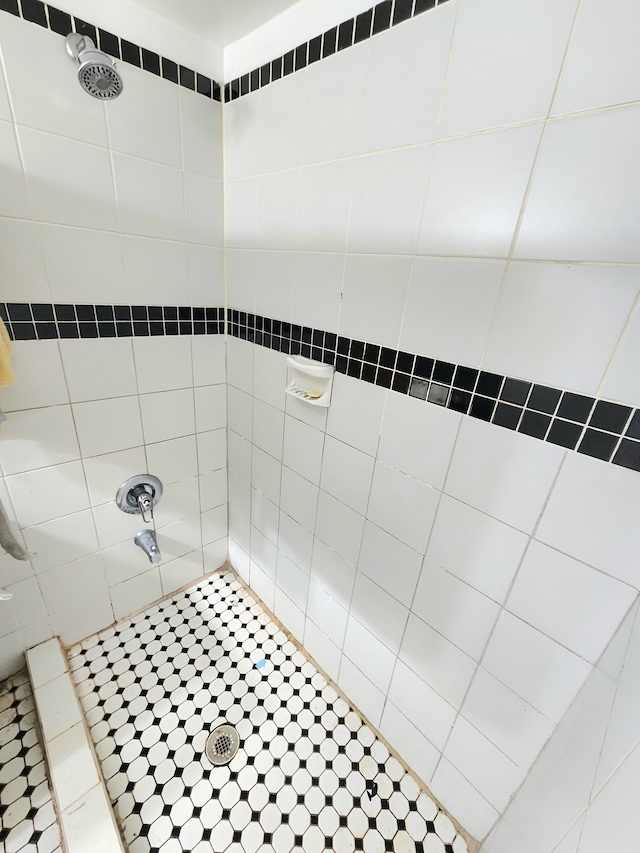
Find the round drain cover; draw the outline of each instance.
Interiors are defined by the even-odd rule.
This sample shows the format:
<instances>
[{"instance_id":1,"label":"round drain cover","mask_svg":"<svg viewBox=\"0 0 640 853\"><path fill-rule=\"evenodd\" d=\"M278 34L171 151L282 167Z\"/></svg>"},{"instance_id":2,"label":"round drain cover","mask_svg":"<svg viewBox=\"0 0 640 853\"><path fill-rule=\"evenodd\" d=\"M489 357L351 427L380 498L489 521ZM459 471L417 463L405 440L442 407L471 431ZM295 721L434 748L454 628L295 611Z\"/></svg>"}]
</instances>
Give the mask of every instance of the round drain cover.
<instances>
[{"instance_id":1,"label":"round drain cover","mask_svg":"<svg viewBox=\"0 0 640 853\"><path fill-rule=\"evenodd\" d=\"M224 724L214 729L210 734L206 742L205 751L207 758L215 765L223 765L229 763L237 753L240 745L240 739L236 730L232 725Z\"/></svg>"}]
</instances>

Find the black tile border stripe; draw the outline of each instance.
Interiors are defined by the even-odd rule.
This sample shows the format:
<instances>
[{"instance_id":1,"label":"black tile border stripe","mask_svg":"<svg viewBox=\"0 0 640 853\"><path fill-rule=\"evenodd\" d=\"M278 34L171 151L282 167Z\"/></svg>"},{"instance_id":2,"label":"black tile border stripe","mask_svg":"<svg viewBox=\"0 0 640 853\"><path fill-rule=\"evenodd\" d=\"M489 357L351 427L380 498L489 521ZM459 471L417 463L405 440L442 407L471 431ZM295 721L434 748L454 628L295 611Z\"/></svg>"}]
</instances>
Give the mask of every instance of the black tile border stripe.
<instances>
[{"instance_id":1,"label":"black tile border stripe","mask_svg":"<svg viewBox=\"0 0 640 853\"><path fill-rule=\"evenodd\" d=\"M383 1L352 18L343 22L256 69L226 83L224 87L224 102L235 100L266 85L340 51L349 48L409 19L446 3L449 0L383 0Z\"/></svg>"},{"instance_id":2,"label":"black tile border stripe","mask_svg":"<svg viewBox=\"0 0 640 853\"><path fill-rule=\"evenodd\" d=\"M218 102L222 101L222 89L219 83L211 79L143 47L137 45L57 8L38 0L0 0L0 10L40 26L65 37L71 32L76 32L90 36L99 48L116 59L133 65Z\"/></svg>"},{"instance_id":3,"label":"black tile border stripe","mask_svg":"<svg viewBox=\"0 0 640 853\"><path fill-rule=\"evenodd\" d=\"M56 303L0 303L0 314L6 325L11 339L15 341L32 340L108 338L190 335L214 335L225 334L225 309L221 307L103 305Z\"/></svg>"},{"instance_id":4,"label":"black tile border stripe","mask_svg":"<svg viewBox=\"0 0 640 853\"><path fill-rule=\"evenodd\" d=\"M299 355L334 366L337 372L545 441L620 466L640 472L640 409L548 386L345 337L329 332L228 308L227 313L227 334L286 354Z\"/></svg>"}]
</instances>

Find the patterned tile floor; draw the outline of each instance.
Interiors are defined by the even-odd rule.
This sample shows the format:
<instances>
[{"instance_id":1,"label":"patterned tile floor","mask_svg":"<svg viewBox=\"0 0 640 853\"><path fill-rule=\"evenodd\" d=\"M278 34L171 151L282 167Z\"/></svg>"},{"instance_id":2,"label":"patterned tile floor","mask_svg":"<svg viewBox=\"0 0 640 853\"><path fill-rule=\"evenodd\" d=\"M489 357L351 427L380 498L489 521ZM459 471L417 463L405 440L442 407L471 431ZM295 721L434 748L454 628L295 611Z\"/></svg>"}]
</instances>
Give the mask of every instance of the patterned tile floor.
<instances>
[{"instance_id":1,"label":"patterned tile floor","mask_svg":"<svg viewBox=\"0 0 640 853\"><path fill-rule=\"evenodd\" d=\"M130 853L287 853L297 848L309 853L365 851L369 853L467 853L467 844L446 815L442 813L369 728L230 572L223 571L187 591L74 647L70 652L72 671L103 772ZM241 738L240 750L227 766L213 767L203 752L209 731L223 721L236 726Z\"/></svg>"},{"instance_id":2,"label":"patterned tile floor","mask_svg":"<svg viewBox=\"0 0 640 853\"><path fill-rule=\"evenodd\" d=\"M0 851L8 853L62 853L60 834L47 777L45 761L36 726L36 713L27 671L23 671L0 683Z\"/></svg>"}]
</instances>

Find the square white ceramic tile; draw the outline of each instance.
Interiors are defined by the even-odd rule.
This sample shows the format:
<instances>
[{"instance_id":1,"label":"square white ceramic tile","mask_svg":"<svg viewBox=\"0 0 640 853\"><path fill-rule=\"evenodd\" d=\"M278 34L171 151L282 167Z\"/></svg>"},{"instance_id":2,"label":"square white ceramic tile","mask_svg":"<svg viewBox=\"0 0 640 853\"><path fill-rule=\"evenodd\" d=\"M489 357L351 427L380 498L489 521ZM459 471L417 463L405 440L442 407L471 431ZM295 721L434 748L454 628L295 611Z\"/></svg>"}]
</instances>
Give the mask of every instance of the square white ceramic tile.
<instances>
[{"instance_id":1,"label":"square white ceramic tile","mask_svg":"<svg viewBox=\"0 0 640 853\"><path fill-rule=\"evenodd\" d=\"M42 254L53 301L85 304L107 302L116 304L128 302L120 238L117 234L88 228L70 227L38 223L38 232ZM108 338L81 342L93 345L110 342ZM76 342L67 339L64 344ZM87 270L91 270L91 275L87 276Z\"/></svg>"},{"instance_id":2,"label":"square white ceramic tile","mask_svg":"<svg viewBox=\"0 0 640 853\"><path fill-rule=\"evenodd\" d=\"M224 384L203 386L194 388L196 429L199 432L208 431L225 428L227 424L226 410L227 402L226 388Z\"/></svg>"},{"instance_id":3,"label":"square white ceramic tile","mask_svg":"<svg viewBox=\"0 0 640 853\"><path fill-rule=\"evenodd\" d=\"M201 507L202 511L208 510L227 502L227 471L225 467L220 469L202 474L199 478Z\"/></svg>"},{"instance_id":4,"label":"square white ceramic tile","mask_svg":"<svg viewBox=\"0 0 640 853\"><path fill-rule=\"evenodd\" d=\"M367 718L372 725L377 726L380 721L384 704L384 696L366 676L343 655L341 661L338 683L342 688L348 688L350 697L356 706Z\"/></svg>"},{"instance_id":5,"label":"square white ceramic tile","mask_svg":"<svg viewBox=\"0 0 640 853\"><path fill-rule=\"evenodd\" d=\"M498 621L483 661L484 668L553 721L558 723L592 669L589 664L509 613L503 612Z\"/></svg>"},{"instance_id":6,"label":"square white ceramic tile","mask_svg":"<svg viewBox=\"0 0 640 853\"><path fill-rule=\"evenodd\" d=\"M159 477L165 486L179 481L197 476L198 472L197 446L195 436L186 436L176 439L147 445L145 449L149 470Z\"/></svg>"},{"instance_id":7,"label":"square white ceramic tile","mask_svg":"<svg viewBox=\"0 0 640 853\"><path fill-rule=\"evenodd\" d=\"M21 162L18 151L14 129L10 123L2 121L0 125L0 161L3 167L3 171L6 176L6 184L3 189L3 195L0 205L0 214L4 216L11 216L23 218L31 218L32 214ZM34 157L38 157L41 152L37 151Z\"/></svg>"},{"instance_id":8,"label":"square white ceramic tile","mask_svg":"<svg viewBox=\"0 0 640 853\"><path fill-rule=\"evenodd\" d=\"M57 639L52 639L29 650L27 654L31 684L36 689L56 677L66 672L66 665L60 649L60 645Z\"/></svg>"},{"instance_id":9,"label":"square white ceramic tile","mask_svg":"<svg viewBox=\"0 0 640 853\"><path fill-rule=\"evenodd\" d=\"M381 643L377 636L369 631L350 615L347 627L344 644L343 652L349 659L383 694L387 693L390 683L396 658L394 653Z\"/></svg>"},{"instance_id":10,"label":"square white ceramic tile","mask_svg":"<svg viewBox=\"0 0 640 853\"><path fill-rule=\"evenodd\" d=\"M208 336L194 336L191 340L194 381L194 386L218 384L226 382L226 367L225 362L226 348L223 336Z\"/></svg>"},{"instance_id":11,"label":"square white ceramic tile","mask_svg":"<svg viewBox=\"0 0 640 853\"><path fill-rule=\"evenodd\" d=\"M324 437L322 432L288 415L285 422L283 457L284 464L315 485L319 484L322 465Z\"/></svg>"},{"instance_id":12,"label":"square white ceramic tile","mask_svg":"<svg viewBox=\"0 0 640 853\"><path fill-rule=\"evenodd\" d=\"M410 614L399 657L405 663L451 705L459 710L476 668L475 662L458 648L415 615Z\"/></svg>"},{"instance_id":13,"label":"square white ceramic tile","mask_svg":"<svg viewBox=\"0 0 640 853\"><path fill-rule=\"evenodd\" d=\"M161 441L185 435L193 434L195 430L193 399L193 391L189 389L149 394L139 396L144 436L146 443Z\"/></svg>"},{"instance_id":14,"label":"square white ceramic tile","mask_svg":"<svg viewBox=\"0 0 640 853\"><path fill-rule=\"evenodd\" d=\"M228 535L228 512L226 504L201 513L202 525L202 540L204 546L216 541Z\"/></svg>"},{"instance_id":15,"label":"square white ceramic tile","mask_svg":"<svg viewBox=\"0 0 640 853\"><path fill-rule=\"evenodd\" d=\"M99 547L92 515L89 509L85 511L53 520L24 530L24 534L28 549L33 554L32 559L35 571L39 573L80 558L98 550Z\"/></svg>"},{"instance_id":16,"label":"square white ceramic tile","mask_svg":"<svg viewBox=\"0 0 640 853\"><path fill-rule=\"evenodd\" d=\"M640 499L640 484L632 471L609 465L604 465L584 456L569 454L564 464L536 534L538 539L604 571L611 575L636 587L640 586L640 574L632 555L636 553L640 543L640 532L635 522L635 509Z\"/></svg>"},{"instance_id":17,"label":"square white ceramic tile","mask_svg":"<svg viewBox=\"0 0 640 853\"><path fill-rule=\"evenodd\" d=\"M121 229L124 233L177 240L185 240L185 228L184 199L182 172L171 167L122 154L114 153L112 157Z\"/></svg>"},{"instance_id":18,"label":"square white ceramic tile","mask_svg":"<svg viewBox=\"0 0 640 853\"><path fill-rule=\"evenodd\" d=\"M282 469L280 504L282 510L310 532L314 531L319 492L319 488L308 481L284 465Z\"/></svg>"},{"instance_id":19,"label":"square white ceramic tile","mask_svg":"<svg viewBox=\"0 0 640 853\"><path fill-rule=\"evenodd\" d=\"M315 540L311 565L311 578L344 608L348 608L350 603L355 575L355 567L334 551L319 540Z\"/></svg>"},{"instance_id":20,"label":"square white ceramic tile","mask_svg":"<svg viewBox=\"0 0 640 853\"><path fill-rule=\"evenodd\" d=\"M441 142L435 148L418 244L419 254L504 258L509 255L512 242L542 131L542 125L529 125Z\"/></svg>"},{"instance_id":21,"label":"square white ceramic tile","mask_svg":"<svg viewBox=\"0 0 640 853\"><path fill-rule=\"evenodd\" d=\"M37 697L37 703L40 721L46 740L53 739L78 723L82 725L82 719L80 709L69 676L65 673L49 681L38 688Z\"/></svg>"},{"instance_id":22,"label":"square white ceramic tile","mask_svg":"<svg viewBox=\"0 0 640 853\"><path fill-rule=\"evenodd\" d=\"M190 242L221 247L224 243L223 228L224 213L223 202L223 189L221 180L201 175L185 172L184 176L187 238Z\"/></svg>"},{"instance_id":23,"label":"square white ceramic tile","mask_svg":"<svg viewBox=\"0 0 640 853\"><path fill-rule=\"evenodd\" d=\"M123 542L103 549L101 553L104 563L107 582L110 588L129 580L148 571L148 565L137 551L132 553L132 540L128 539ZM163 559L167 557L166 550L167 546L171 547L175 543L167 541L174 536L172 528L178 526L172 525L157 532ZM180 521L181 529L185 526ZM173 557L172 553L169 558Z\"/></svg>"},{"instance_id":24,"label":"square white ceramic tile","mask_svg":"<svg viewBox=\"0 0 640 853\"><path fill-rule=\"evenodd\" d=\"M158 526L164 526L199 514L200 510L198 478L192 477L166 487L163 493L162 501L154 508L154 518Z\"/></svg>"},{"instance_id":25,"label":"square white ceramic tile","mask_svg":"<svg viewBox=\"0 0 640 853\"><path fill-rule=\"evenodd\" d=\"M527 543L527 537L522 533L460 502L443 495L439 507L426 555L427 562L441 567L499 603L503 602ZM464 531L464 536L460 536L460 531Z\"/></svg>"},{"instance_id":26,"label":"square white ceramic tile","mask_svg":"<svg viewBox=\"0 0 640 853\"><path fill-rule=\"evenodd\" d=\"M64 340L60 342L60 349L71 401L75 403L108 398L118 398L136 394L137 388L131 341L124 339L110 339L92 339Z\"/></svg>"},{"instance_id":27,"label":"square white ceramic tile","mask_svg":"<svg viewBox=\"0 0 640 853\"><path fill-rule=\"evenodd\" d=\"M320 491L316 525L316 535L326 544L336 551L349 562L353 564L357 562L365 520L362 516L347 507L325 492Z\"/></svg>"},{"instance_id":28,"label":"square white ceramic tile","mask_svg":"<svg viewBox=\"0 0 640 853\"><path fill-rule=\"evenodd\" d=\"M181 121L183 166L185 170L196 172L222 179L222 149L223 145L222 130L222 105L214 101L205 99L197 93L181 87L179 93Z\"/></svg>"},{"instance_id":29,"label":"square white ceramic tile","mask_svg":"<svg viewBox=\"0 0 640 853\"><path fill-rule=\"evenodd\" d=\"M261 496L264 501L269 500L260 494L261 493L251 489L250 483L244 481L236 474L232 471L229 472L229 502L231 507L236 509L247 519L251 518L252 506L252 501L254 493ZM262 530L262 522L257 525ZM274 529L277 531L277 524Z\"/></svg>"},{"instance_id":30,"label":"square white ceramic tile","mask_svg":"<svg viewBox=\"0 0 640 853\"><path fill-rule=\"evenodd\" d=\"M35 224L24 220L4 218L0 232L0 249L3 259L3 298L7 301L15 301L48 302L50 298L42 257L38 244L38 237Z\"/></svg>"},{"instance_id":31,"label":"square white ceramic tile","mask_svg":"<svg viewBox=\"0 0 640 853\"><path fill-rule=\"evenodd\" d=\"M230 472L235 472L243 481L250 482L251 478L251 452L252 446L251 442L243 438L230 430L228 436L229 447L228 454L228 465Z\"/></svg>"},{"instance_id":32,"label":"square white ceramic tile","mask_svg":"<svg viewBox=\"0 0 640 853\"><path fill-rule=\"evenodd\" d=\"M204 572L202 551L199 549L160 565L160 575L163 595L166 595L184 586L201 578Z\"/></svg>"},{"instance_id":33,"label":"square white ceramic tile","mask_svg":"<svg viewBox=\"0 0 640 853\"><path fill-rule=\"evenodd\" d=\"M426 683L402 662L397 662L388 696L389 700L400 710L439 751L443 748L454 722L456 711Z\"/></svg>"},{"instance_id":34,"label":"square white ceramic tile","mask_svg":"<svg viewBox=\"0 0 640 853\"><path fill-rule=\"evenodd\" d=\"M581 4L551 112L557 114L637 100L637 87L635 83L635 57L634 46L640 33L640 16L638 8L635 4L617 0L611 8L611 14L604 18L600 16L597 2L590 0ZM600 59L600 71L596 72L592 59L596 50Z\"/></svg>"},{"instance_id":35,"label":"square white ceramic tile","mask_svg":"<svg viewBox=\"0 0 640 853\"><path fill-rule=\"evenodd\" d=\"M447 810L454 814L460 814L465 816L465 828L474 838L482 838L488 833L500 814L447 760L441 760L435 773L430 782L430 791Z\"/></svg>"},{"instance_id":36,"label":"square white ceramic tile","mask_svg":"<svg viewBox=\"0 0 640 853\"><path fill-rule=\"evenodd\" d=\"M355 618L392 651L394 655L398 653L409 614L407 608L385 590L360 572L356 576L350 610L351 616Z\"/></svg>"},{"instance_id":37,"label":"square white ceramic tile","mask_svg":"<svg viewBox=\"0 0 640 853\"><path fill-rule=\"evenodd\" d=\"M226 341L227 374L226 381L231 385L250 394L253 388L253 379L254 347L248 342L231 337Z\"/></svg>"},{"instance_id":38,"label":"square white ceramic tile","mask_svg":"<svg viewBox=\"0 0 640 853\"><path fill-rule=\"evenodd\" d=\"M340 252L346 249L353 180L355 168L355 158L310 166L301 169L300 174L296 237L296 246L299 250Z\"/></svg>"},{"instance_id":39,"label":"square white ceramic tile","mask_svg":"<svg viewBox=\"0 0 640 853\"><path fill-rule=\"evenodd\" d=\"M430 779L436 767L440 753L418 728L411 723L395 706L392 702L386 701L380 725L380 731L383 736L421 779Z\"/></svg>"},{"instance_id":40,"label":"square white ceramic tile","mask_svg":"<svg viewBox=\"0 0 640 853\"><path fill-rule=\"evenodd\" d=\"M595 664L637 595L636 590L534 540L529 548L506 603L508 610L587 660Z\"/></svg>"},{"instance_id":41,"label":"square white ceramic tile","mask_svg":"<svg viewBox=\"0 0 640 853\"><path fill-rule=\"evenodd\" d=\"M138 397L122 397L74 404L73 413L82 455L86 457L109 453L131 447L137 447L143 444Z\"/></svg>"},{"instance_id":42,"label":"square white ceramic tile","mask_svg":"<svg viewBox=\"0 0 640 853\"><path fill-rule=\"evenodd\" d=\"M121 542L131 540L141 528L141 520L138 516L124 513L118 509L115 500L102 505L92 507L100 546L103 549ZM142 551L139 558L142 559Z\"/></svg>"},{"instance_id":43,"label":"square white ceramic tile","mask_svg":"<svg viewBox=\"0 0 640 853\"><path fill-rule=\"evenodd\" d=\"M64 812L63 819L64 832L68 853L82 853L88 844L94 853L120 853L122 846L113 818L109 803L100 784Z\"/></svg>"},{"instance_id":44,"label":"square white ceramic tile","mask_svg":"<svg viewBox=\"0 0 640 853\"><path fill-rule=\"evenodd\" d=\"M252 485L275 503L279 503L281 471L282 467L281 463L258 448L254 446L252 450Z\"/></svg>"},{"instance_id":45,"label":"square white ceramic tile","mask_svg":"<svg viewBox=\"0 0 640 853\"><path fill-rule=\"evenodd\" d=\"M372 456L376 454L384 407L387 396L386 390L376 386L372 386L341 374L335 374L334 379L331 404L327 422L327 433L332 436Z\"/></svg>"},{"instance_id":46,"label":"square white ceramic tile","mask_svg":"<svg viewBox=\"0 0 640 853\"><path fill-rule=\"evenodd\" d=\"M345 258L343 254L297 252L295 258L293 293L292 322L331 331L337 330Z\"/></svg>"},{"instance_id":47,"label":"square white ceramic tile","mask_svg":"<svg viewBox=\"0 0 640 853\"><path fill-rule=\"evenodd\" d=\"M276 583L279 589L304 613L307 601L307 595L309 584L309 575L301 569L281 552L277 555L276 578Z\"/></svg>"},{"instance_id":48,"label":"square white ceramic tile","mask_svg":"<svg viewBox=\"0 0 640 853\"><path fill-rule=\"evenodd\" d=\"M224 106L224 147L225 161L224 165L225 179L230 180L257 174L259 170L260 136L259 116L261 92L258 90L243 97L230 102Z\"/></svg>"},{"instance_id":49,"label":"square white ceramic tile","mask_svg":"<svg viewBox=\"0 0 640 853\"><path fill-rule=\"evenodd\" d=\"M112 587L110 591L114 614L117 620L146 606L162 597L162 589L159 571L159 567L156 566L137 576ZM144 559L144 555L137 555L140 560Z\"/></svg>"},{"instance_id":50,"label":"square white ceramic tile","mask_svg":"<svg viewBox=\"0 0 640 853\"><path fill-rule=\"evenodd\" d=\"M389 394L385 409L378 452L378 460L438 489L442 488L451 457L461 417L450 410L432 405L426 405L424 401L405 395Z\"/></svg>"},{"instance_id":51,"label":"square white ceramic tile","mask_svg":"<svg viewBox=\"0 0 640 853\"><path fill-rule=\"evenodd\" d=\"M424 554L436 510L439 493L429 486L377 461L375 468L372 488L367 513L367 518L392 535L396 537L420 554Z\"/></svg>"},{"instance_id":52,"label":"square white ceramic tile","mask_svg":"<svg viewBox=\"0 0 640 853\"><path fill-rule=\"evenodd\" d=\"M272 172L299 166L301 162L302 144L302 130L305 82L305 74L292 74L260 90L260 147L259 162L260 172Z\"/></svg>"},{"instance_id":53,"label":"square white ceramic tile","mask_svg":"<svg viewBox=\"0 0 640 853\"><path fill-rule=\"evenodd\" d=\"M304 641L304 647L331 678L336 680L338 676L341 654L341 650L325 636L308 617L305 622Z\"/></svg>"},{"instance_id":54,"label":"square white ceramic tile","mask_svg":"<svg viewBox=\"0 0 640 853\"><path fill-rule=\"evenodd\" d=\"M29 190L35 217L40 221L69 225L75 225L115 231L117 227L116 206L109 154L105 149L82 142L22 127L19 132L20 143L28 180Z\"/></svg>"},{"instance_id":55,"label":"square white ceramic tile","mask_svg":"<svg viewBox=\"0 0 640 853\"><path fill-rule=\"evenodd\" d=\"M290 598L276 586L274 598L274 613L282 623L293 635L297 639L301 641L304 635L305 615L303 610L296 606Z\"/></svg>"},{"instance_id":56,"label":"square white ceramic tile","mask_svg":"<svg viewBox=\"0 0 640 853\"><path fill-rule=\"evenodd\" d=\"M639 285L635 268L556 264L513 263L509 266L483 363L484 368L589 394L596 394L637 295ZM528 316L526 325L517 321L524 315ZM572 353L571 359L566 357L567 351Z\"/></svg>"},{"instance_id":57,"label":"square white ceramic tile","mask_svg":"<svg viewBox=\"0 0 640 853\"><path fill-rule=\"evenodd\" d=\"M188 279L190 304L198 306L203 305L214 305L221 306L225 303L224 294L224 251L220 248L191 244L187 244Z\"/></svg>"},{"instance_id":58,"label":"square white ceramic tile","mask_svg":"<svg viewBox=\"0 0 640 853\"><path fill-rule=\"evenodd\" d=\"M179 168L182 164L181 139L181 127L178 109L178 88L170 82L133 66L126 69L126 97L113 100L106 112L110 146L113 150Z\"/></svg>"},{"instance_id":59,"label":"square white ceramic tile","mask_svg":"<svg viewBox=\"0 0 640 853\"><path fill-rule=\"evenodd\" d=\"M47 743L47 754L59 808L63 810L67 808L89 790L99 784L99 778L91 750L85 732L84 726L81 722L76 724Z\"/></svg>"},{"instance_id":60,"label":"square white ceramic tile","mask_svg":"<svg viewBox=\"0 0 640 853\"><path fill-rule=\"evenodd\" d=\"M69 398L57 341L40 341L35 348L30 340L13 342L13 354L12 363L15 374L20 376L20 381L11 386L4 387L2 393L2 407L5 413L34 407L44 407L69 403Z\"/></svg>"},{"instance_id":61,"label":"square white ceramic tile","mask_svg":"<svg viewBox=\"0 0 640 853\"><path fill-rule=\"evenodd\" d=\"M78 461L8 477L5 481L9 489L19 522L20 527L27 527L60 517L60 513L69 515L89 508L89 499L82 464Z\"/></svg>"},{"instance_id":62,"label":"square white ceramic tile","mask_svg":"<svg viewBox=\"0 0 640 853\"><path fill-rule=\"evenodd\" d=\"M360 151L365 152L430 141L435 135L456 12L455 6L444 8L434 15L420 15L405 27L390 30L381 37L371 41L360 141ZM396 86L398 79L404 80L401 87Z\"/></svg>"},{"instance_id":63,"label":"square white ceramic tile","mask_svg":"<svg viewBox=\"0 0 640 853\"><path fill-rule=\"evenodd\" d=\"M462 6L457 20L443 112L438 134L449 136L468 131L547 117L577 6L575 0L559 4L547 0L536 6L517 7L504 0L486 1ZM536 84L531 86L531 67L536 67ZM510 74L502 73L507 66Z\"/></svg>"},{"instance_id":64,"label":"square white ceramic tile","mask_svg":"<svg viewBox=\"0 0 640 853\"><path fill-rule=\"evenodd\" d=\"M7 589L13 596L10 606L17 628L23 628L35 622L46 618L47 613L38 582L35 577L31 577L13 584Z\"/></svg>"},{"instance_id":65,"label":"square white ceramic tile","mask_svg":"<svg viewBox=\"0 0 640 853\"><path fill-rule=\"evenodd\" d=\"M0 451L0 462L6 475L13 474L72 461L80 457L70 405L65 405L14 412L4 426Z\"/></svg>"},{"instance_id":66,"label":"square white ceramic tile","mask_svg":"<svg viewBox=\"0 0 640 853\"><path fill-rule=\"evenodd\" d=\"M199 433L196 437L198 456L198 461L200 474L226 467L227 450L226 443L226 430L221 429L203 433Z\"/></svg>"},{"instance_id":67,"label":"square white ceramic tile","mask_svg":"<svg viewBox=\"0 0 640 853\"><path fill-rule=\"evenodd\" d=\"M635 371L635 355L640 345L640 311L636 308L619 346L616 350L600 391L599 396L605 396L611 399L624 401L634 406L640 406L640 392Z\"/></svg>"},{"instance_id":68,"label":"square white ceramic tile","mask_svg":"<svg viewBox=\"0 0 640 853\"><path fill-rule=\"evenodd\" d=\"M542 509L564 453L561 448L548 446L523 435L500 429L475 419L463 419L445 486L446 493L526 532L532 531ZM500 489L495 487L499 479Z\"/></svg>"},{"instance_id":69,"label":"square white ceramic tile","mask_svg":"<svg viewBox=\"0 0 640 853\"><path fill-rule=\"evenodd\" d=\"M639 261L637 222L631 213L634 200L632 188L638 179L638 164L634 154L640 106L629 107L554 120L548 125L513 255L517 258L588 261L635 262Z\"/></svg>"},{"instance_id":70,"label":"square white ceramic tile","mask_svg":"<svg viewBox=\"0 0 640 853\"><path fill-rule=\"evenodd\" d=\"M244 438L250 441L252 437L252 396L237 389L230 385L227 388L228 422L228 427Z\"/></svg>"},{"instance_id":71,"label":"square white ceramic tile","mask_svg":"<svg viewBox=\"0 0 640 853\"><path fill-rule=\"evenodd\" d=\"M517 765L526 772L555 728L554 724L482 668L478 668L462 708L462 715L468 720Z\"/></svg>"},{"instance_id":72,"label":"square white ceramic tile","mask_svg":"<svg viewBox=\"0 0 640 853\"><path fill-rule=\"evenodd\" d=\"M94 506L113 501L117 490L122 483L131 476L131 471L143 472L147 470L147 462L145 456L145 449L141 446L99 456L83 459L91 501ZM154 471L154 466L149 465L150 470Z\"/></svg>"},{"instance_id":73,"label":"square white ceramic tile","mask_svg":"<svg viewBox=\"0 0 640 853\"><path fill-rule=\"evenodd\" d=\"M285 555L292 559L294 563L306 572L310 572L311 557L314 541L313 535L296 521L280 511L278 547Z\"/></svg>"},{"instance_id":74,"label":"square white ceramic tile","mask_svg":"<svg viewBox=\"0 0 640 853\"><path fill-rule=\"evenodd\" d=\"M481 360L506 265L501 261L470 259L414 258L400 339L401 348L410 352L415 352L465 365L478 365Z\"/></svg>"},{"instance_id":75,"label":"square white ceramic tile","mask_svg":"<svg viewBox=\"0 0 640 853\"><path fill-rule=\"evenodd\" d=\"M185 304L188 300L187 261L186 248L184 244L173 241L126 235L121 235L121 241L129 300L135 304ZM181 339L164 337L136 339L135 343L148 342L156 346L167 341L176 342Z\"/></svg>"},{"instance_id":76,"label":"square white ceramic tile","mask_svg":"<svg viewBox=\"0 0 640 853\"><path fill-rule=\"evenodd\" d=\"M497 619L500 608L497 604L458 579L443 568L427 559L421 573L412 609L419 617L475 660L479 661Z\"/></svg>"},{"instance_id":77,"label":"square white ceramic tile","mask_svg":"<svg viewBox=\"0 0 640 853\"><path fill-rule=\"evenodd\" d=\"M229 538L227 533L225 536L218 540L204 545L202 550L204 574L209 573L226 565L229 559Z\"/></svg>"},{"instance_id":78,"label":"square white ceramic tile","mask_svg":"<svg viewBox=\"0 0 640 853\"><path fill-rule=\"evenodd\" d=\"M324 586L312 580L309 585L306 609L307 617L341 650L343 646L349 611L331 596L331 589L327 590Z\"/></svg>"},{"instance_id":79,"label":"square white ceramic tile","mask_svg":"<svg viewBox=\"0 0 640 853\"><path fill-rule=\"evenodd\" d=\"M406 607L411 605L422 562L422 556L397 539L370 522L366 522L360 556L358 563L358 569Z\"/></svg>"},{"instance_id":80,"label":"square white ceramic tile","mask_svg":"<svg viewBox=\"0 0 640 853\"><path fill-rule=\"evenodd\" d=\"M366 156L358 158L350 220L348 250L353 252L412 254L415 249L418 227L431 152L431 145Z\"/></svg>"},{"instance_id":81,"label":"square white ceramic tile","mask_svg":"<svg viewBox=\"0 0 640 853\"><path fill-rule=\"evenodd\" d=\"M253 407L254 416L253 421L253 443L270 455L277 459L281 459L283 446L285 417L282 411L259 400L254 400Z\"/></svg>"},{"instance_id":82,"label":"square white ceramic tile","mask_svg":"<svg viewBox=\"0 0 640 853\"><path fill-rule=\"evenodd\" d=\"M339 329L341 335L359 340L378 343L395 348L398 344L411 265L411 258L366 255L348 255L345 268Z\"/></svg>"},{"instance_id":83,"label":"square white ceramic tile","mask_svg":"<svg viewBox=\"0 0 640 853\"><path fill-rule=\"evenodd\" d=\"M326 435L322 460L321 486L324 490L361 514L366 510L373 473L374 459L351 446Z\"/></svg>"},{"instance_id":84,"label":"square white ceramic tile","mask_svg":"<svg viewBox=\"0 0 640 853\"><path fill-rule=\"evenodd\" d=\"M252 560L250 567L250 587L255 591L259 598L269 609L273 609L275 597L275 583L272 577L263 570L263 568Z\"/></svg>"},{"instance_id":85,"label":"square white ceramic tile","mask_svg":"<svg viewBox=\"0 0 640 853\"><path fill-rule=\"evenodd\" d=\"M38 583L48 612L52 614L64 609L76 598L83 599L106 592L107 587L103 560L100 554L96 553L85 557L73 563L69 563L39 574Z\"/></svg>"},{"instance_id":86,"label":"square white ceramic tile","mask_svg":"<svg viewBox=\"0 0 640 853\"><path fill-rule=\"evenodd\" d=\"M225 208L225 236L228 247L237 247L254 248L256 244L257 230L257 197L258 181L256 177L239 180L226 180L224 200ZM243 310L253 310L251 305L243 305Z\"/></svg>"},{"instance_id":87,"label":"square white ceramic tile","mask_svg":"<svg viewBox=\"0 0 640 853\"><path fill-rule=\"evenodd\" d=\"M253 245L263 249L293 250L296 245L296 215L298 199L300 175L300 169L292 170L263 175L258 178L256 227L257 235Z\"/></svg>"}]
</instances>

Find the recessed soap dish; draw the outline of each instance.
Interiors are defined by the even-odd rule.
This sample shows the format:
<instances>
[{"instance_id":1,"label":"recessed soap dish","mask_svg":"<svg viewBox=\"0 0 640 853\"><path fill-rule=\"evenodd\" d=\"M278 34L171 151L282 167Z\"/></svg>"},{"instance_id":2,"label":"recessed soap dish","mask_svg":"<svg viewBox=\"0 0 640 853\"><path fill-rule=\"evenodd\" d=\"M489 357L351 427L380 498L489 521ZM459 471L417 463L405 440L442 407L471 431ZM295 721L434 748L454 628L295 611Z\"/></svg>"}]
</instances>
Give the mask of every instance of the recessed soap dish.
<instances>
[{"instance_id":1,"label":"recessed soap dish","mask_svg":"<svg viewBox=\"0 0 640 853\"><path fill-rule=\"evenodd\" d=\"M289 356L287 360L288 374L288 383L286 389L286 393L312 405L329 408L334 372L333 366L319 363L301 356Z\"/></svg>"}]
</instances>

